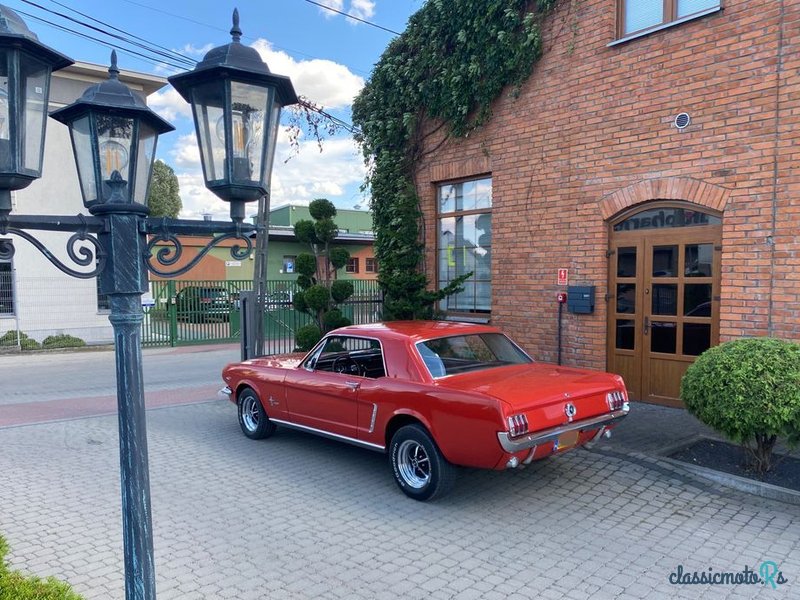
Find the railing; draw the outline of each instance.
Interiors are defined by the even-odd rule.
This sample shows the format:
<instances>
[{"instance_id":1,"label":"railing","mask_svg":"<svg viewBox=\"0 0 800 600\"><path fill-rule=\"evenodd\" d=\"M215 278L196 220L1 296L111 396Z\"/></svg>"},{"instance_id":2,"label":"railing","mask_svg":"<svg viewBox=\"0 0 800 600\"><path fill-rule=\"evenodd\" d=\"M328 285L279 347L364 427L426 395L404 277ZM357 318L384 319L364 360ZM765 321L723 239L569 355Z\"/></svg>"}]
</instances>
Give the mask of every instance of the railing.
<instances>
[{"instance_id":1,"label":"railing","mask_svg":"<svg viewBox=\"0 0 800 600\"><path fill-rule=\"evenodd\" d=\"M221 281L215 280L171 281L151 282L152 306L146 306L142 337L144 346L175 346L239 341L241 333L241 315L239 309L239 293L253 288L252 280ZM292 281L268 281L264 317L266 354L274 354L292 351L295 347L294 334L297 329L311 322L311 317L294 309L293 298L299 287ZM356 291L341 307L343 314L354 323L368 323L380 320L382 312L382 296L376 281L369 280L351 280Z\"/></svg>"}]
</instances>

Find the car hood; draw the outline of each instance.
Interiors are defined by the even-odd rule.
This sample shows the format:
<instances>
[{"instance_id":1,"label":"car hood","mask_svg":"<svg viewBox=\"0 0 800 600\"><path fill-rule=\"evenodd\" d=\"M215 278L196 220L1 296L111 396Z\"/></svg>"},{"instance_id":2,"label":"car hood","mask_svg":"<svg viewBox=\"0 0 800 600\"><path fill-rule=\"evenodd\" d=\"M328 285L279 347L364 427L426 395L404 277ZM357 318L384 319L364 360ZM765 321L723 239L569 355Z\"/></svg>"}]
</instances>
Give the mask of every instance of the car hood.
<instances>
[{"instance_id":1,"label":"car hood","mask_svg":"<svg viewBox=\"0 0 800 600\"><path fill-rule=\"evenodd\" d=\"M512 412L522 412L585 397L602 395L604 401L606 391L623 388L619 376L603 372L559 366L546 363L533 363L486 369L447 377L437 380L437 384L448 388L481 393L495 398L508 404Z\"/></svg>"}]
</instances>

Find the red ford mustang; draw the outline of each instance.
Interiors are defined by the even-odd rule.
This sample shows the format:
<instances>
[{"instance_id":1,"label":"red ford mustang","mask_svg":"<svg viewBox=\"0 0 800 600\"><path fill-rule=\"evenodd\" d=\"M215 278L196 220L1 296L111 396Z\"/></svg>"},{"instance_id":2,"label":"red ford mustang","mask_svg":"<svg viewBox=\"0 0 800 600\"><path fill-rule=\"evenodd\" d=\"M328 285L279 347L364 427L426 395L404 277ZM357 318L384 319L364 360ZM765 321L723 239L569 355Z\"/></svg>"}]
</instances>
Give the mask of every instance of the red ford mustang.
<instances>
[{"instance_id":1,"label":"red ford mustang","mask_svg":"<svg viewBox=\"0 0 800 600\"><path fill-rule=\"evenodd\" d=\"M612 374L535 362L498 329L488 326L449 322L405 321L345 327L328 333L307 355L298 359L255 359L228 365L223 369L224 391L237 406L240 426L247 438L267 438L279 424L388 453L392 472L400 489L411 498L425 501L444 494L453 484L457 466L497 469L514 468L597 440L630 411L627 394L622 378Z\"/></svg>"}]
</instances>

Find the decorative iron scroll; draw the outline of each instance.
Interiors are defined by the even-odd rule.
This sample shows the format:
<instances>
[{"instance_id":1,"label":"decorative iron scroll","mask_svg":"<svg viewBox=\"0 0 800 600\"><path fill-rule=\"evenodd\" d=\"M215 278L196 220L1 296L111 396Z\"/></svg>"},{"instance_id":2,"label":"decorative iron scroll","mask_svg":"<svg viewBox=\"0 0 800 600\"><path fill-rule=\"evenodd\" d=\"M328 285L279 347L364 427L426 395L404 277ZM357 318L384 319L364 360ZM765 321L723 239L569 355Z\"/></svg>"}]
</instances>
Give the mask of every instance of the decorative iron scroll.
<instances>
[{"instance_id":1,"label":"decorative iron scroll","mask_svg":"<svg viewBox=\"0 0 800 600\"><path fill-rule=\"evenodd\" d=\"M67 266L57 258L37 239L23 230L13 227L3 227L1 233L15 235L21 237L28 241L56 267L64 273L70 276L81 279L90 279L96 277L106 266L106 255L96 238L84 230L71 235L67 241L66 248L69 257L77 266L84 267L95 264L95 268L89 271L77 271ZM14 254L14 247L12 243L0 243L0 259L9 260ZM83 245L79 245L80 242L89 242L93 249Z\"/></svg>"},{"instance_id":2,"label":"decorative iron scroll","mask_svg":"<svg viewBox=\"0 0 800 600\"><path fill-rule=\"evenodd\" d=\"M222 242L234 239L244 241L244 247L238 244L233 245L230 251L231 257L235 260L242 260L247 258L253 250L252 240L242 232L238 231L219 235L206 245L189 263L175 270L163 270L154 265L152 261L155 247L162 244L168 244L155 252L155 259L159 265L167 267L174 265L179 261L183 253L183 246L177 235L165 230L153 234L148 242L145 262L149 271L161 277L169 278L181 275L189 271L200 262L205 255Z\"/></svg>"}]
</instances>

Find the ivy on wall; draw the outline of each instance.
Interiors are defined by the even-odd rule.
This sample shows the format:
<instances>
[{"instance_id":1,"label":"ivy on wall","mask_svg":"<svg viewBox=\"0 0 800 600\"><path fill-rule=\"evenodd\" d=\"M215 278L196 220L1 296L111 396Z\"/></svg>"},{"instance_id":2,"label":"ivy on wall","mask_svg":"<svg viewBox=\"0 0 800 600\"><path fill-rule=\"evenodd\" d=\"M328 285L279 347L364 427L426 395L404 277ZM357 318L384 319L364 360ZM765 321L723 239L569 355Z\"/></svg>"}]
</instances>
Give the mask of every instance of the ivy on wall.
<instances>
[{"instance_id":1,"label":"ivy on wall","mask_svg":"<svg viewBox=\"0 0 800 600\"><path fill-rule=\"evenodd\" d=\"M507 87L515 94L542 53L540 20L560 0L428 0L424 7L411 17L406 31L391 42L374 69L370 79L353 104L353 122L361 130L357 136L370 169L365 184L371 191L380 285L384 292L386 317L403 319L430 317L435 302L456 291L463 284L465 276L439 291L427 291L427 278L420 270L423 254L420 238L420 204L413 178L416 163L421 159L426 140L421 125L425 119L439 126L427 135L444 132L446 136L462 137L486 122L491 116L491 104Z\"/></svg>"}]
</instances>

